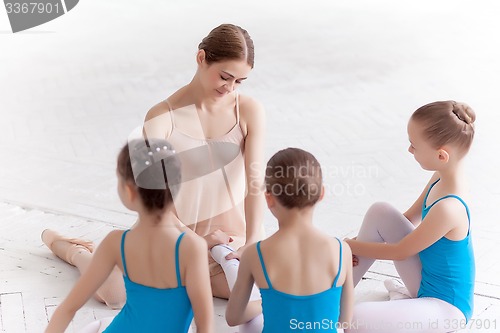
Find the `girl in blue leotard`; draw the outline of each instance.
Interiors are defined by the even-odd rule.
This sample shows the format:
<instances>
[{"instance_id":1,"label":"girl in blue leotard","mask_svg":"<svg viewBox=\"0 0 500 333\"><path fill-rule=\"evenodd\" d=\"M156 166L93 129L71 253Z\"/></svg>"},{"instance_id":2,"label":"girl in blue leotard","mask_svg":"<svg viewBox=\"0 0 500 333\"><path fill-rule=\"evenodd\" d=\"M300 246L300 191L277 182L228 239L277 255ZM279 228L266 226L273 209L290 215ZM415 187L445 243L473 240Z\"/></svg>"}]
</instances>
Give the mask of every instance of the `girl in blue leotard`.
<instances>
[{"instance_id":1,"label":"girl in blue leotard","mask_svg":"<svg viewBox=\"0 0 500 333\"><path fill-rule=\"evenodd\" d=\"M313 215L315 204L322 199L324 192L320 165L313 155L300 149L288 148L275 154L267 164L265 181L267 205L279 222L279 230L270 237L247 248L242 256L237 278L227 306L226 317L228 324L232 326L244 323L256 316L262 310L248 303L254 281L259 288L262 296L262 309L264 320L263 332L267 333L336 331L340 323L349 322L352 313L353 299L352 270L352 255L348 245L337 239L329 237L313 226Z\"/></svg>"},{"instance_id":2,"label":"girl in blue leotard","mask_svg":"<svg viewBox=\"0 0 500 333\"><path fill-rule=\"evenodd\" d=\"M424 170L434 171L434 174L415 203L403 215L386 203L376 203L368 210L356 239L346 240L355 256L353 274L355 286L376 259L392 259L404 285L399 287L387 280L386 287L393 293L402 292L398 301L360 303L355 307L353 325L347 332L452 332L464 327L472 315L475 271L475 264L470 230L471 216L464 197L466 192L463 174L463 161L473 141L475 112L465 104L452 101L445 101L427 104L414 112L408 123L409 151Z\"/></svg>"},{"instance_id":3,"label":"girl in blue leotard","mask_svg":"<svg viewBox=\"0 0 500 333\"><path fill-rule=\"evenodd\" d=\"M47 333L64 332L77 311L84 305L107 278L116 265L123 273L127 299L124 307L103 332L110 333L165 332L186 333L194 316L198 332L214 333L214 317L206 248L206 242L180 222L173 211L173 200L181 181L179 160L171 145L165 140L146 141L138 139L131 141L122 148L117 161L118 193L123 204L129 209L138 212L138 220L132 229L124 231L118 230L110 232L101 243L93 256L90 266L83 274L68 296L55 311L46 330ZM102 332L105 325L104 321L91 323L83 332ZM53 232L47 229L43 234ZM53 235L56 242L60 238Z\"/></svg>"}]
</instances>

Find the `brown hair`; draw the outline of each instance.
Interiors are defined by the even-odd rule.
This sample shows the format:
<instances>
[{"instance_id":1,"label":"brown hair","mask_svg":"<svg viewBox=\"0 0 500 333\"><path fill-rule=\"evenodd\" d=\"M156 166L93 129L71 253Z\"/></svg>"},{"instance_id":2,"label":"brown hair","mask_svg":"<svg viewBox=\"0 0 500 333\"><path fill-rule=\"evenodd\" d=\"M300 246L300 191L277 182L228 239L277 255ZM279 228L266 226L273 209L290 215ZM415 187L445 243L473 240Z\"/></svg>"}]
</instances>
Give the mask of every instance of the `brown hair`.
<instances>
[{"instance_id":1,"label":"brown hair","mask_svg":"<svg viewBox=\"0 0 500 333\"><path fill-rule=\"evenodd\" d=\"M320 164L314 156L310 153L301 149L295 148L287 148L276 153L269 161L266 168L265 181L266 191L274 196L284 206L288 208L303 208L308 206L312 206L320 199L322 188L322 173Z\"/></svg>"},{"instance_id":2,"label":"brown hair","mask_svg":"<svg viewBox=\"0 0 500 333\"><path fill-rule=\"evenodd\" d=\"M117 170L119 175L126 181L134 183L141 199L146 209L151 212L159 210L163 210L172 204L178 190L178 186L181 182L180 162L172 146L168 141L158 139L148 141L136 139L130 141L124 145L119 154L117 160ZM163 147L168 154L161 152L163 155L158 159L152 159L153 153L157 153L152 147ZM143 165L140 170L138 164ZM151 141L155 145L150 145Z\"/></svg>"},{"instance_id":3,"label":"brown hair","mask_svg":"<svg viewBox=\"0 0 500 333\"><path fill-rule=\"evenodd\" d=\"M252 40L247 31L240 27L232 24L222 24L211 31L201 42L198 47L199 50L203 49L206 54L205 58L208 64L225 60L245 60L252 69L254 66L254 45Z\"/></svg>"},{"instance_id":4,"label":"brown hair","mask_svg":"<svg viewBox=\"0 0 500 333\"><path fill-rule=\"evenodd\" d=\"M423 124L424 128L424 134L431 144L436 148L440 148L448 143L456 146L466 153L469 150L473 140L475 128L474 129L475 113L467 104L453 101L438 101L422 106L413 113L410 119Z\"/></svg>"}]
</instances>

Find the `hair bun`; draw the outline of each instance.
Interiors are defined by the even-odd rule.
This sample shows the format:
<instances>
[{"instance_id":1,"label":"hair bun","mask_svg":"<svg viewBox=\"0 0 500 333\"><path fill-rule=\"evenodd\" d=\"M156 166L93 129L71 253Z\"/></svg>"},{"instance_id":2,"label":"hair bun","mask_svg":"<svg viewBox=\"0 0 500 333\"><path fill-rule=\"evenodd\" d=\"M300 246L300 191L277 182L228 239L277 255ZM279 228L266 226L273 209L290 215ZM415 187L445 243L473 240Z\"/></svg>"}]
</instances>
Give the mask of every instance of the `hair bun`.
<instances>
[{"instance_id":1,"label":"hair bun","mask_svg":"<svg viewBox=\"0 0 500 333\"><path fill-rule=\"evenodd\" d=\"M467 124L473 124L475 120L475 112L467 104L459 102L454 102L455 101L452 102L453 106L452 112L461 120Z\"/></svg>"}]
</instances>

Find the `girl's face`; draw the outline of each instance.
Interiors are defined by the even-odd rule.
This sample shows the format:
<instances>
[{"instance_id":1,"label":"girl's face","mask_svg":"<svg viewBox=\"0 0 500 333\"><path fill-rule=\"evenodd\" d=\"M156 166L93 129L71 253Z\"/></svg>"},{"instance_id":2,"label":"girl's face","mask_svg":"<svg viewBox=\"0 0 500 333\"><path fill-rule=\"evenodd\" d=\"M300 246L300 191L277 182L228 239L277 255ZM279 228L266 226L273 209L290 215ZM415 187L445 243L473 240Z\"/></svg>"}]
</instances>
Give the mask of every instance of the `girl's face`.
<instances>
[{"instance_id":1,"label":"girl's face","mask_svg":"<svg viewBox=\"0 0 500 333\"><path fill-rule=\"evenodd\" d=\"M234 91L248 76L251 70L251 68L245 60L230 60L213 63L208 65L204 59L199 65L199 68L202 79L202 84L207 94L215 98L221 98Z\"/></svg>"},{"instance_id":2,"label":"girl's face","mask_svg":"<svg viewBox=\"0 0 500 333\"><path fill-rule=\"evenodd\" d=\"M439 157L440 153L439 150L430 145L423 135L423 130L422 125L417 122L410 120L407 128L410 144L408 151L413 154L416 161L420 164L422 168L426 170L430 170L435 171L439 166Z\"/></svg>"}]
</instances>

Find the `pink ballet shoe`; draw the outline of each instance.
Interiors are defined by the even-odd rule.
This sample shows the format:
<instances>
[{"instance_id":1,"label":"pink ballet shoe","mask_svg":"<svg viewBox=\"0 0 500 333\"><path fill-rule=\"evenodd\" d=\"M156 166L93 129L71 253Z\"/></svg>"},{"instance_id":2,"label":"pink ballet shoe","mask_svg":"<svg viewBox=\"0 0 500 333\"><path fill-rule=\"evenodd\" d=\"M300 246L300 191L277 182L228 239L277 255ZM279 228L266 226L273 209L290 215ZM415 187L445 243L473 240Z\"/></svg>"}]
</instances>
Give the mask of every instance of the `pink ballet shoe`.
<instances>
[{"instance_id":1,"label":"pink ballet shoe","mask_svg":"<svg viewBox=\"0 0 500 333\"><path fill-rule=\"evenodd\" d=\"M92 253L94 249L94 245L93 242L79 239L75 238L67 238L50 229L46 229L41 233L41 238L44 244L58 257L68 263L74 266L72 259L73 259L74 255L82 251L86 251Z\"/></svg>"}]
</instances>

